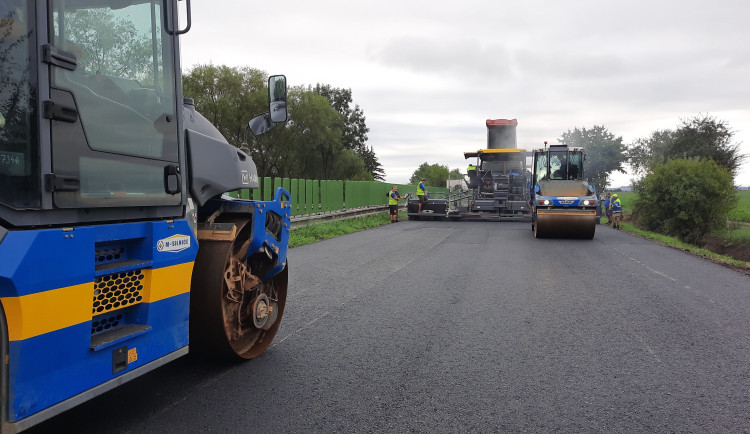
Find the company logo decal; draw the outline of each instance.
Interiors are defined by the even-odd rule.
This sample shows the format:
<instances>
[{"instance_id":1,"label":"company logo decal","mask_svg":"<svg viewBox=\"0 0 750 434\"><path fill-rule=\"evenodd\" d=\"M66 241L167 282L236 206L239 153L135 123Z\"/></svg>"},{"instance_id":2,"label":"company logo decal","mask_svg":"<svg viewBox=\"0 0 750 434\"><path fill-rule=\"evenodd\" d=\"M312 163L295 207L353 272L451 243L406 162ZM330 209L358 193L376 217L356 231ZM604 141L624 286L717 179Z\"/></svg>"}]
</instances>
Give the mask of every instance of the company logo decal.
<instances>
[{"instance_id":1,"label":"company logo decal","mask_svg":"<svg viewBox=\"0 0 750 434\"><path fill-rule=\"evenodd\" d=\"M179 252L190 248L190 237L182 234L177 234L164 239L158 240L156 247L159 252Z\"/></svg>"},{"instance_id":2,"label":"company logo decal","mask_svg":"<svg viewBox=\"0 0 750 434\"><path fill-rule=\"evenodd\" d=\"M258 182L258 178L256 174L251 174L246 170L241 170L241 181L243 185L247 185L252 183L256 183Z\"/></svg>"}]
</instances>

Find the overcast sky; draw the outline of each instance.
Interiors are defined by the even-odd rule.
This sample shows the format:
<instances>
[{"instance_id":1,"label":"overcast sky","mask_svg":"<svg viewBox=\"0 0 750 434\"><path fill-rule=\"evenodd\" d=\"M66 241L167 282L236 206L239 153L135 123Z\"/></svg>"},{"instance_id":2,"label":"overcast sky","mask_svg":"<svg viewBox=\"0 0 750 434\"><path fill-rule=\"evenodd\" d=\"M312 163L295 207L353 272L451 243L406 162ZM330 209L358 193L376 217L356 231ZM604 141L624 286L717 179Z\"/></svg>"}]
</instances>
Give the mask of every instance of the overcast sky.
<instances>
[{"instance_id":1,"label":"overcast sky","mask_svg":"<svg viewBox=\"0 0 750 434\"><path fill-rule=\"evenodd\" d=\"M554 144L564 131L601 124L627 144L658 129L676 129L681 119L707 113L730 124L744 154L750 154L750 0L678 1L541 0L429 1L300 0L267 2L241 0L201 1L192 2L192 30L182 39L183 69L202 64L256 67L271 74L286 74L291 86L321 83L352 90L354 102L365 112L370 144L384 168L388 182L404 183L423 161L466 170L463 152L486 148L486 119L517 119L518 146L527 149L542 146L544 139ZM750 186L750 158L734 182ZM630 176L615 175L612 186L628 185Z\"/></svg>"}]
</instances>

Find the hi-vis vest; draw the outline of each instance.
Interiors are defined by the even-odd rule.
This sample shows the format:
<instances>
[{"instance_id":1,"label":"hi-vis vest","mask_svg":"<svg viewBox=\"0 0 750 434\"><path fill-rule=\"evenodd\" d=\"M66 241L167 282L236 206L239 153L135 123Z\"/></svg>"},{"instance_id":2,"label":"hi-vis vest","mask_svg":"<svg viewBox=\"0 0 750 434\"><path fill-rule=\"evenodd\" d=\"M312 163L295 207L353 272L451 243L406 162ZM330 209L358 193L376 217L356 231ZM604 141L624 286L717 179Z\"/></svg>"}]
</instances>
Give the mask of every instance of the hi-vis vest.
<instances>
[{"instance_id":1,"label":"hi-vis vest","mask_svg":"<svg viewBox=\"0 0 750 434\"><path fill-rule=\"evenodd\" d=\"M620 201L619 198L615 199L616 200L611 201L611 209L613 213L616 212L620 213L621 211L622 213L622 206Z\"/></svg>"},{"instance_id":2,"label":"hi-vis vest","mask_svg":"<svg viewBox=\"0 0 750 434\"><path fill-rule=\"evenodd\" d=\"M391 205L398 205L398 200L394 198L393 197L394 192L390 192L388 196L388 204Z\"/></svg>"},{"instance_id":3,"label":"hi-vis vest","mask_svg":"<svg viewBox=\"0 0 750 434\"><path fill-rule=\"evenodd\" d=\"M417 187L416 193L419 197L419 195L424 195L425 193L422 182L420 182Z\"/></svg>"}]
</instances>

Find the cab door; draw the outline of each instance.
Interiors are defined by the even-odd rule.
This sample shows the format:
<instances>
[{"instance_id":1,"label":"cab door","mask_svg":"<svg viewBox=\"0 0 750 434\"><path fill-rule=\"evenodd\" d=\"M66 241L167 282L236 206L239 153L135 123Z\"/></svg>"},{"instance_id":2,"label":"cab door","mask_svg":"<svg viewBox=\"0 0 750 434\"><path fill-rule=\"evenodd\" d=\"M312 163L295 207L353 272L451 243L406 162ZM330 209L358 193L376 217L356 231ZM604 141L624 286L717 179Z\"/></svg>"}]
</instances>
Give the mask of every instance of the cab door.
<instances>
[{"instance_id":1,"label":"cab door","mask_svg":"<svg viewBox=\"0 0 750 434\"><path fill-rule=\"evenodd\" d=\"M60 208L88 208L154 206L171 206L182 204L182 185L179 168L179 131L176 76L173 36L165 31L164 5L170 3L157 0L128 2L110 0L78 2L53 0L49 4L49 43L42 48L50 70L50 99L43 104L44 117L51 119L52 173L45 178L45 189L52 192L54 205Z\"/></svg>"}]
</instances>

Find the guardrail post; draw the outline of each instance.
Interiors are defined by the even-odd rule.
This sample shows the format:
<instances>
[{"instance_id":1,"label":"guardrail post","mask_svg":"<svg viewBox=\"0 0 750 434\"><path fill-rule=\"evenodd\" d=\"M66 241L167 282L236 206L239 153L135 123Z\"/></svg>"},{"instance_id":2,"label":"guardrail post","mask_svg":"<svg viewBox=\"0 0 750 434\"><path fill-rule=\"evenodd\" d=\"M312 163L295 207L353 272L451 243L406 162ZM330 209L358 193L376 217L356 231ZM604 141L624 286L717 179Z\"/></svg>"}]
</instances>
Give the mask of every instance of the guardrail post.
<instances>
[{"instance_id":1,"label":"guardrail post","mask_svg":"<svg viewBox=\"0 0 750 434\"><path fill-rule=\"evenodd\" d=\"M273 187L272 178L270 177L264 177L263 180L263 186L262 201L268 201L272 200L273 196Z\"/></svg>"},{"instance_id":2,"label":"guardrail post","mask_svg":"<svg viewBox=\"0 0 750 434\"><path fill-rule=\"evenodd\" d=\"M288 191L290 192L292 204L291 207L291 215L299 215L299 181L296 179L290 179L290 187Z\"/></svg>"},{"instance_id":3,"label":"guardrail post","mask_svg":"<svg viewBox=\"0 0 750 434\"><path fill-rule=\"evenodd\" d=\"M321 181L315 180L313 182L313 208L314 208L313 212L317 214L322 211L321 190Z\"/></svg>"},{"instance_id":4,"label":"guardrail post","mask_svg":"<svg viewBox=\"0 0 750 434\"><path fill-rule=\"evenodd\" d=\"M313 180L305 180L305 185L306 193L305 197L306 203L306 213L310 214L314 213L313 204Z\"/></svg>"}]
</instances>

